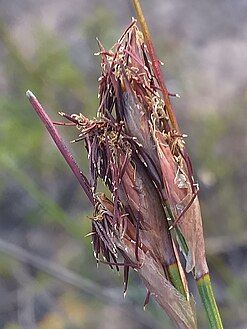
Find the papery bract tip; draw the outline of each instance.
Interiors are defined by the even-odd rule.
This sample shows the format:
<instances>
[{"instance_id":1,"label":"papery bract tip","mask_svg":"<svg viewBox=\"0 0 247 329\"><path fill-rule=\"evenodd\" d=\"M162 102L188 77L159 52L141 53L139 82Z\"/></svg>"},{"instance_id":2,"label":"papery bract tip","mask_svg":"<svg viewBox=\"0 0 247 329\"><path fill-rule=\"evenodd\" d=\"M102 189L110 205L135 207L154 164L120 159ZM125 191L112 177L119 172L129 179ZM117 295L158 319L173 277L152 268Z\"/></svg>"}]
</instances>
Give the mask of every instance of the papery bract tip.
<instances>
[{"instance_id":1,"label":"papery bract tip","mask_svg":"<svg viewBox=\"0 0 247 329\"><path fill-rule=\"evenodd\" d=\"M36 99L36 96L29 90L26 91L26 95L30 100L31 98Z\"/></svg>"}]
</instances>

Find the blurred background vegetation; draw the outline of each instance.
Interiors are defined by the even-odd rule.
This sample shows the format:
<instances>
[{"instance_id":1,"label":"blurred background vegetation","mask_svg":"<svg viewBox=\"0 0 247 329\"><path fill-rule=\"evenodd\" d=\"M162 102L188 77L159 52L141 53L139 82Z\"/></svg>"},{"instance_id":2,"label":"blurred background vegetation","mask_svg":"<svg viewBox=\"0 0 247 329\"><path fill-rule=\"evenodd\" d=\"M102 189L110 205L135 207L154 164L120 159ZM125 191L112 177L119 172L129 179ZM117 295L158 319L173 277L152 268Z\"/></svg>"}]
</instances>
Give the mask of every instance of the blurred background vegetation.
<instances>
[{"instance_id":1,"label":"blurred background vegetation","mask_svg":"<svg viewBox=\"0 0 247 329\"><path fill-rule=\"evenodd\" d=\"M107 48L112 46L134 15L130 1L110 0L38 0L0 0L0 11L0 212L0 328L9 329L80 329L103 328L112 329L139 328L146 329L173 328L159 307L152 302L146 312L142 311L145 290L138 278L132 272L128 294L125 301L122 296L122 278L102 264L97 268L91 249L90 238L83 237L90 231L90 207L83 193L31 108L25 96L25 91L30 88L38 97L54 120L59 120L57 112L77 113L81 112L93 117L97 107L97 80L100 74L100 59L92 54L97 52L96 35ZM166 77L169 90L180 94L182 98L173 102L184 133L188 133L188 144L201 187L200 195L202 204L209 265L211 269L215 290L226 328L247 329L247 226L246 222L247 204L247 156L246 110L247 98L247 43L247 2L226 0L211 1L177 0L142 1L161 60L165 62ZM87 160L81 144L70 146L79 164L86 170ZM68 143L77 136L76 130L60 127L60 131ZM198 310L199 328L208 328L195 291Z\"/></svg>"}]
</instances>

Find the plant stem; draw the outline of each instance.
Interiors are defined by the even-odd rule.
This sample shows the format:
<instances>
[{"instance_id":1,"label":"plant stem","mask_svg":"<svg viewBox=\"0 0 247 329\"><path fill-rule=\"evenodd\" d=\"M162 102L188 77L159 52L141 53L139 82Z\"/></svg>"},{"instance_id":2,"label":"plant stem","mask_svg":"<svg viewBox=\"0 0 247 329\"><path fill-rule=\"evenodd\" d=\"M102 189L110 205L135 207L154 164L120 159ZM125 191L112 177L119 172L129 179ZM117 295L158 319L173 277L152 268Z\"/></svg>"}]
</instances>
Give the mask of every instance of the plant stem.
<instances>
[{"instance_id":1,"label":"plant stem","mask_svg":"<svg viewBox=\"0 0 247 329\"><path fill-rule=\"evenodd\" d=\"M216 302L211 282L209 273L207 273L197 280L196 280L199 293L206 312L207 316L210 326L211 329L223 329L223 326L218 308Z\"/></svg>"},{"instance_id":2,"label":"plant stem","mask_svg":"<svg viewBox=\"0 0 247 329\"><path fill-rule=\"evenodd\" d=\"M197 279L195 278L197 285L198 291L206 313L210 326L211 329L223 329L223 326L220 314L218 309L213 290L210 278L210 274L208 273ZM179 229L176 229L176 231L178 238L180 246L185 254L186 256L188 253L188 247L184 238Z\"/></svg>"},{"instance_id":3,"label":"plant stem","mask_svg":"<svg viewBox=\"0 0 247 329\"><path fill-rule=\"evenodd\" d=\"M53 140L69 166L86 194L91 203L94 204L94 200L93 195L91 191L89 182L83 173L79 168L71 153L66 146L54 125L44 109L39 102L34 94L29 90L26 93L26 94L33 108L45 126Z\"/></svg>"},{"instance_id":4,"label":"plant stem","mask_svg":"<svg viewBox=\"0 0 247 329\"><path fill-rule=\"evenodd\" d=\"M210 326L211 329L223 329L223 326L220 314L218 309L213 290L210 278L210 274L208 273L199 278L200 279L195 278L197 285L198 291L206 313ZM179 242L179 244L184 254L187 255L188 253L188 247L186 242L182 234L179 229L176 228L176 232Z\"/></svg>"},{"instance_id":5,"label":"plant stem","mask_svg":"<svg viewBox=\"0 0 247 329\"><path fill-rule=\"evenodd\" d=\"M135 9L138 20L141 26L142 32L144 36L145 42L147 46L155 75L158 83L160 87L164 98L165 104L166 109L172 126L179 134L180 131L172 106L169 96L169 93L166 87L164 77L160 67L160 62L157 57L153 44L150 32L140 4L139 0L133 0L133 4Z\"/></svg>"},{"instance_id":6,"label":"plant stem","mask_svg":"<svg viewBox=\"0 0 247 329\"><path fill-rule=\"evenodd\" d=\"M208 273L197 279L194 275L197 285L198 291L202 301L211 329L223 329L223 325L217 305L214 294L211 282L209 273ZM188 247L183 235L177 226L175 229L176 231L177 239L181 249L185 256L189 255L188 254ZM169 207L166 202L165 206L172 220L174 220L173 215Z\"/></svg>"}]
</instances>

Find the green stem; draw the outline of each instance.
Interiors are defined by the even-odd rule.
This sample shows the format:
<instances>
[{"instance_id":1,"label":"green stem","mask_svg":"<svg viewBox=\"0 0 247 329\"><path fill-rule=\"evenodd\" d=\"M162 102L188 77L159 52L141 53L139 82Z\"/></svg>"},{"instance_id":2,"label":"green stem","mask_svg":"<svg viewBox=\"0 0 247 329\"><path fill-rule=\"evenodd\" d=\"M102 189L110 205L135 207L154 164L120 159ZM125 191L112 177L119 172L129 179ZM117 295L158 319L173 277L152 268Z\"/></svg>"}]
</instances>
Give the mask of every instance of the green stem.
<instances>
[{"instance_id":1,"label":"green stem","mask_svg":"<svg viewBox=\"0 0 247 329\"><path fill-rule=\"evenodd\" d=\"M202 301L210 326L211 329L223 329L223 326L219 311L217 305L214 294L211 282L209 273L208 273L199 278L199 279L194 278L196 279L198 291ZM183 251L187 256L188 253L188 247L186 242L182 234L179 229L176 228L176 232L178 239L180 245Z\"/></svg>"},{"instance_id":2,"label":"green stem","mask_svg":"<svg viewBox=\"0 0 247 329\"><path fill-rule=\"evenodd\" d=\"M211 329L223 329L223 326L219 312L214 295L209 274L206 274L197 280L198 293L199 292L201 299L205 309L210 326Z\"/></svg>"}]
</instances>

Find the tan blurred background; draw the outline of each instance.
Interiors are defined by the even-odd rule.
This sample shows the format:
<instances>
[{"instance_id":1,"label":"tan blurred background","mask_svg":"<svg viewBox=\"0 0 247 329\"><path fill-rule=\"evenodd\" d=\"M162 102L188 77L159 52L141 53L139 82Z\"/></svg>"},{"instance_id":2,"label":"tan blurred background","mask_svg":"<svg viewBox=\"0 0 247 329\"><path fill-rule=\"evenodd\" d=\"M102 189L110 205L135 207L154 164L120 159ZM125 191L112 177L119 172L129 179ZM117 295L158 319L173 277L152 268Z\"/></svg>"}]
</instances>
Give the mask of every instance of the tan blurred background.
<instances>
[{"instance_id":1,"label":"tan blurred background","mask_svg":"<svg viewBox=\"0 0 247 329\"><path fill-rule=\"evenodd\" d=\"M25 91L30 88L38 97L54 120L59 120L58 111L73 113L81 112L92 117L97 109L97 79L100 74L99 58L92 55L97 51L96 36L108 47L112 46L134 15L130 0L69 0L0 0L0 229L0 328L7 329L107 329L147 329L174 328L155 302L151 302L146 312L141 311L146 292L135 273L131 274L128 295L124 301L122 294L122 278L103 264L97 268L91 249L90 238L83 237L90 231L90 207L74 178L30 107L25 97ZM165 64L165 71L169 91L181 94L181 99L173 100L177 115L184 132L188 134L188 143L201 188L201 195L209 264L218 301L226 328L247 329L247 226L246 222L247 204L247 131L247 41L247 0L241 0L166 0L142 1L160 58ZM70 146L80 165L86 169L86 159L82 144ZM196 292L199 328L208 328ZM60 128L61 133L68 142L76 136L76 131Z\"/></svg>"}]
</instances>

